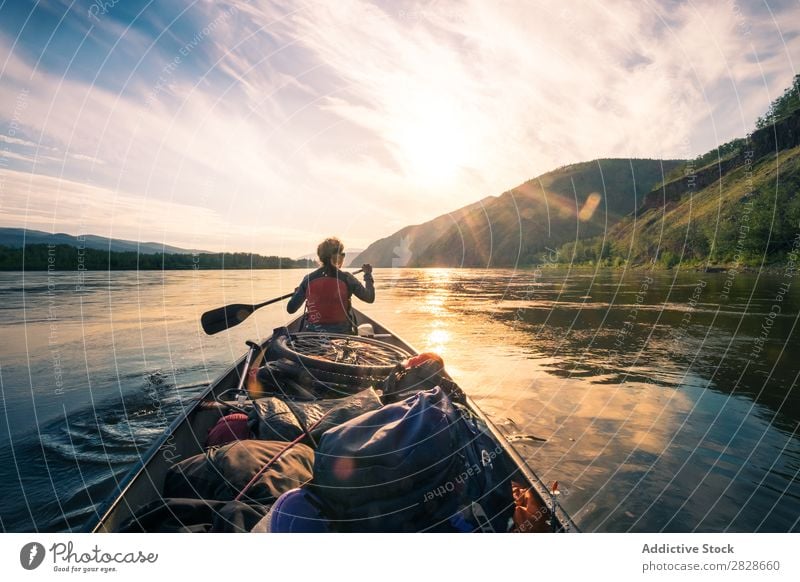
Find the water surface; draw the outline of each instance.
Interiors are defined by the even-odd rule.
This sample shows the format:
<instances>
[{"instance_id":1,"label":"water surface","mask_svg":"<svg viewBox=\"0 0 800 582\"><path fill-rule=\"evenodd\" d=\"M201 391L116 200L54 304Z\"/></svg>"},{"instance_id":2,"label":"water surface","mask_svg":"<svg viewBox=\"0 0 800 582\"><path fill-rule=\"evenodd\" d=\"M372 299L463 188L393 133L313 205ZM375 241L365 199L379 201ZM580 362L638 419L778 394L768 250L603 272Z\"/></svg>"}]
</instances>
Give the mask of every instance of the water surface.
<instances>
[{"instance_id":1,"label":"water surface","mask_svg":"<svg viewBox=\"0 0 800 582\"><path fill-rule=\"evenodd\" d=\"M585 531L798 531L800 511L800 446L797 436L800 406L796 385L800 364L796 326L800 304L800 286L791 272L774 274L622 271L376 269L376 304L355 304L421 350L434 350L443 355L450 372L509 437L537 473L547 482L559 480L563 504ZM236 328L212 337L204 336L198 322L203 311L232 302L254 303L292 291L304 271L275 271L128 272L0 274L0 472L0 525L4 531L49 531L77 529L95 516L94 509L190 400L244 351L244 340L262 338L288 319L283 304L268 306Z\"/></svg>"}]
</instances>

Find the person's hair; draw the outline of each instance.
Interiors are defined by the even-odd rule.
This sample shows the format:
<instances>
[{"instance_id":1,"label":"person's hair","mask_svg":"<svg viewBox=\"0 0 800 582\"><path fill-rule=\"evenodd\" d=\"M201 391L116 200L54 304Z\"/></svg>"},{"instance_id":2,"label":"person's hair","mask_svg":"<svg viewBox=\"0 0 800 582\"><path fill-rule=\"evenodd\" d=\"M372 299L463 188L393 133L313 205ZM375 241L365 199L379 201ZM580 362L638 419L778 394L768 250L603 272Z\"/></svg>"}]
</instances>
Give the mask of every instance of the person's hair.
<instances>
[{"instance_id":1,"label":"person's hair","mask_svg":"<svg viewBox=\"0 0 800 582\"><path fill-rule=\"evenodd\" d=\"M318 246L317 251L319 259L324 266L330 266L333 255L339 254L344 252L344 245L338 238L330 237L321 242Z\"/></svg>"}]
</instances>

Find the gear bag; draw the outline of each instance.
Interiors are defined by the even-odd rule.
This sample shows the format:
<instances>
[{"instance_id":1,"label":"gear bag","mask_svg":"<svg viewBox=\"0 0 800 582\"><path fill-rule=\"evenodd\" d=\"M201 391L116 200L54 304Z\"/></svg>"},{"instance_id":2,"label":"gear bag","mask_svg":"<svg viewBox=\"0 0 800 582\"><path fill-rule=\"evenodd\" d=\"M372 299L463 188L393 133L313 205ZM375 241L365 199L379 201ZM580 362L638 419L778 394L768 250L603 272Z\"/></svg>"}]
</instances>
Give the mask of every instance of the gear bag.
<instances>
[{"instance_id":1,"label":"gear bag","mask_svg":"<svg viewBox=\"0 0 800 582\"><path fill-rule=\"evenodd\" d=\"M512 523L515 507L511 481L517 470L504 448L494 437L486 424L464 406L456 405L459 420L456 424L459 434L459 452L463 459L463 465L459 475L456 479L456 493L461 499L459 504L462 508L462 515L475 531L490 532L508 532Z\"/></svg>"},{"instance_id":2,"label":"gear bag","mask_svg":"<svg viewBox=\"0 0 800 582\"><path fill-rule=\"evenodd\" d=\"M463 462L457 448L457 432L453 424L458 417L450 401L441 389L437 387L431 390L422 391L407 399L361 415L325 432L315 456L313 490L325 506L333 528L342 531L379 532L452 531L448 521L458 510L458 498L454 495L435 496L429 493L450 481Z\"/></svg>"}]
</instances>

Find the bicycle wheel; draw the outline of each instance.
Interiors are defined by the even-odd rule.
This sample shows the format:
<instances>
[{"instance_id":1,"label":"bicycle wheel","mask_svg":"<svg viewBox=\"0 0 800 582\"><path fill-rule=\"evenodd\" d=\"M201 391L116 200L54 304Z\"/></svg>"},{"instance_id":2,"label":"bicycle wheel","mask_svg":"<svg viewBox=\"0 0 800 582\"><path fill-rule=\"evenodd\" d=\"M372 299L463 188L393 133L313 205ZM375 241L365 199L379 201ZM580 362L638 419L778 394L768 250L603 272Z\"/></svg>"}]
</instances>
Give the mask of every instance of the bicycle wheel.
<instances>
[{"instance_id":1,"label":"bicycle wheel","mask_svg":"<svg viewBox=\"0 0 800 582\"><path fill-rule=\"evenodd\" d=\"M271 344L270 351L274 358L286 358L300 364L309 369L357 377L386 377L399 363L412 355L400 348L375 339L341 334L326 334L307 332L299 332L294 334L278 336Z\"/></svg>"}]
</instances>

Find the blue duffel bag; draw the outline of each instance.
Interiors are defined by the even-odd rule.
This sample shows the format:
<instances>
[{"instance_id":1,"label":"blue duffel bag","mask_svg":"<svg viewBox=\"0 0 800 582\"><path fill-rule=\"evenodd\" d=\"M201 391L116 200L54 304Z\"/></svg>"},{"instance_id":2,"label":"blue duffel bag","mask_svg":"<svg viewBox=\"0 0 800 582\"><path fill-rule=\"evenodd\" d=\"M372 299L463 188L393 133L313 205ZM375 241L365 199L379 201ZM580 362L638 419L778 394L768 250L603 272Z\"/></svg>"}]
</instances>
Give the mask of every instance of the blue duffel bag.
<instances>
[{"instance_id":1,"label":"blue duffel bag","mask_svg":"<svg viewBox=\"0 0 800 582\"><path fill-rule=\"evenodd\" d=\"M312 488L322 503L334 529L340 531L381 532L453 531L450 521L459 512L458 495L436 495L432 493L450 484L463 467L464 459L459 450L459 417L448 398L438 386L401 401L361 415L324 433L316 452Z\"/></svg>"}]
</instances>

